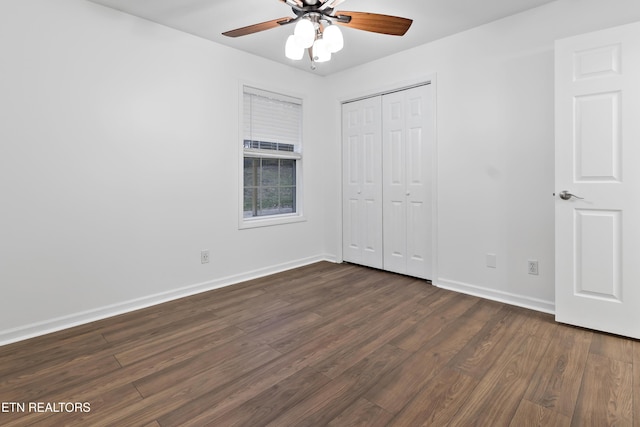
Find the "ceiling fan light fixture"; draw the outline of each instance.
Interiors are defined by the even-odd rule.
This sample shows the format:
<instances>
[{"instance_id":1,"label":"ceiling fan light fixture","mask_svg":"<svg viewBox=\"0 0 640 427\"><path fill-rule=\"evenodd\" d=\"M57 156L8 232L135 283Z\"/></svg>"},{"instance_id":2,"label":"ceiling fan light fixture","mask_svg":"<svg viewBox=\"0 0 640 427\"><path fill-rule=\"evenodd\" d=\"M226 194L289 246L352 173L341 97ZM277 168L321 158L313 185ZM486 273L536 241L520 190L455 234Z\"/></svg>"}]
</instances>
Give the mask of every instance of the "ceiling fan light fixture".
<instances>
[{"instance_id":1,"label":"ceiling fan light fixture","mask_svg":"<svg viewBox=\"0 0 640 427\"><path fill-rule=\"evenodd\" d=\"M304 48L299 46L296 39L295 35L290 35L287 39L285 47L285 53L286 57L292 60L301 60L304 55Z\"/></svg>"},{"instance_id":2,"label":"ceiling fan light fixture","mask_svg":"<svg viewBox=\"0 0 640 427\"><path fill-rule=\"evenodd\" d=\"M364 12L336 12L335 8L346 0L279 0L291 8L296 17L285 17L251 25L224 32L223 35L229 37L239 37L295 23L294 34L287 39L285 46L285 54L288 59L299 60L304 56L304 50L308 51L311 62L311 69L316 70L315 62L325 62L331 60L331 54L340 51L344 46L344 40L341 29L336 24L349 27L353 29L388 35L401 36L407 32L413 21L409 19L395 16Z\"/></svg>"},{"instance_id":3,"label":"ceiling fan light fixture","mask_svg":"<svg viewBox=\"0 0 640 427\"><path fill-rule=\"evenodd\" d=\"M316 33L314 24L310 20L302 18L297 22L294 30L294 34L296 42L301 49L309 48L313 45L315 38Z\"/></svg>"},{"instance_id":4,"label":"ceiling fan light fixture","mask_svg":"<svg viewBox=\"0 0 640 427\"><path fill-rule=\"evenodd\" d=\"M327 48L330 53L335 53L341 50L344 46L344 39L342 33L340 29L337 25L331 25L324 29L323 38L327 44Z\"/></svg>"},{"instance_id":5,"label":"ceiling fan light fixture","mask_svg":"<svg viewBox=\"0 0 640 427\"><path fill-rule=\"evenodd\" d=\"M318 63L330 61L331 57L331 53L328 48L326 40L319 38L314 42L312 50L313 60Z\"/></svg>"}]
</instances>

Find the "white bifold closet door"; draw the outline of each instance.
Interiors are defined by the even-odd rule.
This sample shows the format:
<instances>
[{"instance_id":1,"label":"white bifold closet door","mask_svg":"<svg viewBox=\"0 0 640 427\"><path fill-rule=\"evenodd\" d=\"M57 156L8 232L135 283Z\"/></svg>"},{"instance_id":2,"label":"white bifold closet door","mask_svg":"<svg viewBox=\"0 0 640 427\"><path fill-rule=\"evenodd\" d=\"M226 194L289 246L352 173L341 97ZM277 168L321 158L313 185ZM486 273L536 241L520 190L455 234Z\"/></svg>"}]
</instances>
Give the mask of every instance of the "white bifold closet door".
<instances>
[{"instance_id":1,"label":"white bifold closet door","mask_svg":"<svg viewBox=\"0 0 640 427\"><path fill-rule=\"evenodd\" d=\"M383 152L383 257L385 270L401 273L422 278L431 278L432 244L432 169L433 131L430 127L433 115L430 97L431 85L426 85L385 95L382 97L383 111Z\"/></svg>"},{"instance_id":2,"label":"white bifold closet door","mask_svg":"<svg viewBox=\"0 0 640 427\"><path fill-rule=\"evenodd\" d=\"M343 258L348 261L417 277L430 279L432 271L432 173L434 126L434 117L431 85L425 85L343 105Z\"/></svg>"},{"instance_id":3,"label":"white bifold closet door","mask_svg":"<svg viewBox=\"0 0 640 427\"><path fill-rule=\"evenodd\" d=\"M380 96L343 104L343 256L343 260L377 268L383 268L382 235L382 172L381 149L381 101Z\"/></svg>"}]
</instances>

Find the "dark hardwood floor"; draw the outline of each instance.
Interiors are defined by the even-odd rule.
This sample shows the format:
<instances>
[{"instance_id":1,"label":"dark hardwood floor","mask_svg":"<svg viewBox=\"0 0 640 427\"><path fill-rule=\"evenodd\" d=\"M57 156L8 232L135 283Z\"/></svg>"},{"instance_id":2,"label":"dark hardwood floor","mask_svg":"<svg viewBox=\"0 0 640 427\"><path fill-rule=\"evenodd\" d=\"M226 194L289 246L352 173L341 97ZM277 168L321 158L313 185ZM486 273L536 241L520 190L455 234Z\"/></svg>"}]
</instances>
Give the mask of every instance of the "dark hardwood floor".
<instances>
[{"instance_id":1,"label":"dark hardwood floor","mask_svg":"<svg viewBox=\"0 0 640 427\"><path fill-rule=\"evenodd\" d=\"M14 344L0 348L0 426L41 426L83 425L90 426L421 426L640 426L640 342L554 323L553 316L435 288L427 282L357 266L323 262ZM87 402L80 410L72 405Z\"/></svg>"}]
</instances>

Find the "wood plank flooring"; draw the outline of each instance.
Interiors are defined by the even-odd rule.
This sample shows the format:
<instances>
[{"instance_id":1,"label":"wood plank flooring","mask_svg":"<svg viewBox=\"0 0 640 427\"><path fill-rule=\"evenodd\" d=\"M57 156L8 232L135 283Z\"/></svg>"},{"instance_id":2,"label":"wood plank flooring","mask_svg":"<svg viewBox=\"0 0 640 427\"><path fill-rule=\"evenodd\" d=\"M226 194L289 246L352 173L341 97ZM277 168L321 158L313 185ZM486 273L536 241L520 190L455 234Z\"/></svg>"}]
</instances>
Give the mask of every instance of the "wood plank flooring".
<instances>
[{"instance_id":1,"label":"wood plank flooring","mask_svg":"<svg viewBox=\"0 0 640 427\"><path fill-rule=\"evenodd\" d=\"M424 281L352 265L323 262L6 346L0 348L0 425L7 426L334 426L640 426L640 342L555 323L551 316L436 288ZM71 411L59 402L88 403L90 412ZM40 401L42 412L29 407ZM55 406L46 412L47 402Z\"/></svg>"}]
</instances>

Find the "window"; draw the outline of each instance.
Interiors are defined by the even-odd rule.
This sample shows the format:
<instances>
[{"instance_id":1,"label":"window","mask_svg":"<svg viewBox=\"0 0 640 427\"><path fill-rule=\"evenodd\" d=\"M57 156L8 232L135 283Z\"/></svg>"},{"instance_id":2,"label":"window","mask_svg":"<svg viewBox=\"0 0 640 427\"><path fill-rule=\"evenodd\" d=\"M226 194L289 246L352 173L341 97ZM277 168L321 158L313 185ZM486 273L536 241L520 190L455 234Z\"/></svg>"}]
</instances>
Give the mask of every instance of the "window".
<instances>
[{"instance_id":1,"label":"window","mask_svg":"<svg viewBox=\"0 0 640 427\"><path fill-rule=\"evenodd\" d=\"M302 103L300 99L244 86L243 91L243 141L242 146L243 158L242 217L241 224L245 226L272 224L276 222L287 222L301 219L300 187L301 165Z\"/></svg>"}]
</instances>

